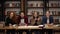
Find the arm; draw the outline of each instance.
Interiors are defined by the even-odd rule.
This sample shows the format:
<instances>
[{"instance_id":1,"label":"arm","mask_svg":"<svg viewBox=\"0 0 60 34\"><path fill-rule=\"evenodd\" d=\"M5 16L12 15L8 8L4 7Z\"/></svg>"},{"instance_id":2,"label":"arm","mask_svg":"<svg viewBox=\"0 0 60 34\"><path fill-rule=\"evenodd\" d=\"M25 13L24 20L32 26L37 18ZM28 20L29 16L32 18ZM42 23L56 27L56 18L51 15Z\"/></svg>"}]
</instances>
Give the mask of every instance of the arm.
<instances>
[{"instance_id":1,"label":"arm","mask_svg":"<svg viewBox=\"0 0 60 34\"><path fill-rule=\"evenodd\" d=\"M42 20L42 24L45 24L45 19L43 15Z\"/></svg>"},{"instance_id":2,"label":"arm","mask_svg":"<svg viewBox=\"0 0 60 34\"><path fill-rule=\"evenodd\" d=\"M20 20L20 16L18 16L17 19L17 24L19 25Z\"/></svg>"},{"instance_id":3,"label":"arm","mask_svg":"<svg viewBox=\"0 0 60 34\"><path fill-rule=\"evenodd\" d=\"M9 18L6 18L5 23L6 26L9 26L10 23Z\"/></svg>"},{"instance_id":4,"label":"arm","mask_svg":"<svg viewBox=\"0 0 60 34\"><path fill-rule=\"evenodd\" d=\"M38 19L37 24L40 25L41 25L41 21L42 21L40 17L38 17L37 21Z\"/></svg>"},{"instance_id":5,"label":"arm","mask_svg":"<svg viewBox=\"0 0 60 34\"><path fill-rule=\"evenodd\" d=\"M5 21L5 26L8 26L8 22L7 19L8 21L7 17Z\"/></svg>"},{"instance_id":6,"label":"arm","mask_svg":"<svg viewBox=\"0 0 60 34\"><path fill-rule=\"evenodd\" d=\"M28 17L25 18L25 22L28 26Z\"/></svg>"},{"instance_id":7,"label":"arm","mask_svg":"<svg viewBox=\"0 0 60 34\"><path fill-rule=\"evenodd\" d=\"M53 17L49 18L51 19L51 24L53 24Z\"/></svg>"}]
</instances>

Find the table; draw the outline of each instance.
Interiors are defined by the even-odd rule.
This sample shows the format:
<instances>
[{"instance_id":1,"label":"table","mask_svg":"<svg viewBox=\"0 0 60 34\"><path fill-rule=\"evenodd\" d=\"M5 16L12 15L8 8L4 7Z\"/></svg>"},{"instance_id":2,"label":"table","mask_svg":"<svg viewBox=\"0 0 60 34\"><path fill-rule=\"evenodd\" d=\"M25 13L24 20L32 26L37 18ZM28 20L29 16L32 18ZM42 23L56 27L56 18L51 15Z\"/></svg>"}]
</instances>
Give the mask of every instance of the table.
<instances>
[{"instance_id":1,"label":"table","mask_svg":"<svg viewBox=\"0 0 60 34\"><path fill-rule=\"evenodd\" d=\"M59 30L60 30L60 27L56 27L54 26L50 27L46 27L42 28L38 26L18 26L12 27L14 26L8 27L10 26L7 26L0 28L0 30L4 30L6 32L7 29L13 29L18 30L19 29L24 30L28 29L26 30L37 29L41 29L39 30L48 29ZM5 34L6 34L6 33L5 32Z\"/></svg>"}]
</instances>

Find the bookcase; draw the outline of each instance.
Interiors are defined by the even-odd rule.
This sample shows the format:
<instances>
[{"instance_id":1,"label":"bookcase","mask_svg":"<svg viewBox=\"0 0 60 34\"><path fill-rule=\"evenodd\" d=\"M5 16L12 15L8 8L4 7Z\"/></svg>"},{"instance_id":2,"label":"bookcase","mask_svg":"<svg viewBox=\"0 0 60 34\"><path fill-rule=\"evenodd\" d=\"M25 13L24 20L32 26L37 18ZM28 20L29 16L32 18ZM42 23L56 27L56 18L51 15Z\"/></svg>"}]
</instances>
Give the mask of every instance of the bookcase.
<instances>
[{"instance_id":1,"label":"bookcase","mask_svg":"<svg viewBox=\"0 0 60 34\"><path fill-rule=\"evenodd\" d=\"M49 0L48 4L47 2L47 7L50 12L50 14L53 16L54 20L55 25L56 24L60 24L60 0Z\"/></svg>"},{"instance_id":2,"label":"bookcase","mask_svg":"<svg viewBox=\"0 0 60 34\"><path fill-rule=\"evenodd\" d=\"M26 9L25 7L26 15L27 15L29 20L28 20L29 22L33 12L35 11L39 12L39 16L42 17L43 16L44 8L45 8L44 5L45 7L44 2L43 0L27 0L25 1L26 3L25 2L26 7L25 5Z\"/></svg>"},{"instance_id":3,"label":"bookcase","mask_svg":"<svg viewBox=\"0 0 60 34\"><path fill-rule=\"evenodd\" d=\"M27 0L27 1L27 15L31 15L31 13L35 11L39 12L39 15L43 15L43 11L44 5L43 1L39 0L40 1L36 0L35 1Z\"/></svg>"},{"instance_id":4,"label":"bookcase","mask_svg":"<svg viewBox=\"0 0 60 34\"><path fill-rule=\"evenodd\" d=\"M7 15L7 12L11 11L15 11L18 16L20 11L26 12L25 13L29 18L29 20L32 15L32 12L36 11L39 12L39 16L42 17L44 15L45 15L46 10L49 10L51 15L52 15L54 19L54 23L57 24L59 24L60 22L60 0L6 0L2 1L2 6L3 4L2 9L0 6L0 10L2 13L6 13L3 15ZM1 2L0 5L1 7ZM2 10L3 10L3 11L2 12Z\"/></svg>"},{"instance_id":5,"label":"bookcase","mask_svg":"<svg viewBox=\"0 0 60 34\"><path fill-rule=\"evenodd\" d=\"M7 12L13 11L16 12L17 15L19 15L19 13L21 10L21 0L6 0L4 4L5 11L5 15L7 15Z\"/></svg>"}]
</instances>

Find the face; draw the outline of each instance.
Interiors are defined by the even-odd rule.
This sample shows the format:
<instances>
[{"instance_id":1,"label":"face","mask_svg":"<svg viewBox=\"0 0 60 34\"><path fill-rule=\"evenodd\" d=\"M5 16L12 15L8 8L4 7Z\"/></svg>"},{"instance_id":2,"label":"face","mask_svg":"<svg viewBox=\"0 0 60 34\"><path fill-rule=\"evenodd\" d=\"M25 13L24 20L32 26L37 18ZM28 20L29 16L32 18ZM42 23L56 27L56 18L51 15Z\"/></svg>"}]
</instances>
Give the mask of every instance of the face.
<instances>
[{"instance_id":1,"label":"face","mask_svg":"<svg viewBox=\"0 0 60 34\"><path fill-rule=\"evenodd\" d=\"M23 17L24 17L24 13L22 12L20 16Z\"/></svg>"},{"instance_id":2,"label":"face","mask_svg":"<svg viewBox=\"0 0 60 34\"><path fill-rule=\"evenodd\" d=\"M35 13L34 11L34 17L37 17L38 16L36 11Z\"/></svg>"},{"instance_id":3,"label":"face","mask_svg":"<svg viewBox=\"0 0 60 34\"><path fill-rule=\"evenodd\" d=\"M46 15L48 18L50 15L50 14L47 10Z\"/></svg>"},{"instance_id":4,"label":"face","mask_svg":"<svg viewBox=\"0 0 60 34\"><path fill-rule=\"evenodd\" d=\"M10 13L10 17L13 17L15 15L12 13Z\"/></svg>"}]
</instances>

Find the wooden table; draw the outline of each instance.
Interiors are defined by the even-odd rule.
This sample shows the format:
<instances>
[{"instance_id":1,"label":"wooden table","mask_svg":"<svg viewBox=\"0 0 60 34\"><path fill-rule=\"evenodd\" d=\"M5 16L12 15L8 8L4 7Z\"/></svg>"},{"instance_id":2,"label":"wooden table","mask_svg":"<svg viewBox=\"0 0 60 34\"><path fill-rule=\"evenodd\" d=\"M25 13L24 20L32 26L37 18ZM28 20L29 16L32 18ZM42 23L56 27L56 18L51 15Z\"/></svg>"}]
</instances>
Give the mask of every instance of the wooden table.
<instances>
[{"instance_id":1,"label":"wooden table","mask_svg":"<svg viewBox=\"0 0 60 34\"><path fill-rule=\"evenodd\" d=\"M43 29L39 27L41 26L14 26L8 27L10 26L6 26L4 27L0 27L0 29ZM57 27L53 25L53 26L48 27L50 26L47 27L43 27L44 30L44 28L47 29L60 29L60 27Z\"/></svg>"},{"instance_id":2,"label":"wooden table","mask_svg":"<svg viewBox=\"0 0 60 34\"><path fill-rule=\"evenodd\" d=\"M56 30L60 30L60 27L54 25L52 26L45 26L44 29L51 29Z\"/></svg>"},{"instance_id":3,"label":"wooden table","mask_svg":"<svg viewBox=\"0 0 60 34\"><path fill-rule=\"evenodd\" d=\"M37 29L43 29L38 27L40 26L20 26L12 27L14 26L8 27L10 26L6 26L2 28L0 28L0 30L3 30L4 28L5 34L6 34L7 29L8 30L13 30L11 29L19 30L17 29L21 30L25 30L28 29L26 30Z\"/></svg>"},{"instance_id":4,"label":"wooden table","mask_svg":"<svg viewBox=\"0 0 60 34\"><path fill-rule=\"evenodd\" d=\"M60 27L56 27L52 26L53 27L47 27L41 28L38 26L20 26L12 27L6 26L1 28L0 26L0 29L6 29L4 30L11 29L55 29L53 30L57 29L55 30L60 30Z\"/></svg>"},{"instance_id":5,"label":"wooden table","mask_svg":"<svg viewBox=\"0 0 60 34\"><path fill-rule=\"evenodd\" d=\"M56 27L52 26L53 27L47 27L41 28L38 26L20 26L12 27L6 26L2 28L0 28L1 31L1 29L4 30L5 30L5 33L7 29L16 29L14 30L22 29L20 30L24 29L22 30L28 29L26 30L37 29L41 29L39 30L48 29L59 30L60 30L60 27Z\"/></svg>"},{"instance_id":6,"label":"wooden table","mask_svg":"<svg viewBox=\"0 0 60 34\"><path fill-rule=\"evenodd\" d=\"M43 29L38 27L40 26L21 26L11 27L7 26L9 27L4 27L4 29Z\"/></svg>"}]
</instances>

